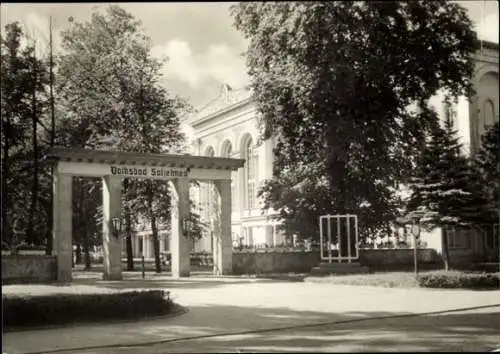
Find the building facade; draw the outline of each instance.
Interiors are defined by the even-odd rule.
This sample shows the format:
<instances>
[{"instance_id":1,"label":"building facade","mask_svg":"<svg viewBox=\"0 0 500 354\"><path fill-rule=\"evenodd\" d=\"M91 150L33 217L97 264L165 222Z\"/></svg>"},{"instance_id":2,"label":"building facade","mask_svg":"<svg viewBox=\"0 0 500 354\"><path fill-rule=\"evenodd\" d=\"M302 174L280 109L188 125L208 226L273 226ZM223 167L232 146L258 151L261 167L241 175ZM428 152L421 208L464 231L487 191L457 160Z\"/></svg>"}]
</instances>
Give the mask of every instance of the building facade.
<instances>
[{"instance_id":1,"label":"building facade","mask_svg":"<svg viewBox=\"0 0 500 354\"><path fill-rule=\"evenodd\" d=\"M258 197L258 190L264 181L272 177L273 163L273 149L276 143L276 138L260 141L259 136L258 112L250 90L246 89L235 90L225 83L216 98L186 122L194 131L189 153L193 155L223 157L242 158L246 160L244 168L232 174L232 233L234 246L262 247L282 244L290 240L277 230L277 223L271 218L277 211L269 210L262 211L262 199ZM480 138L487 128L499 119L499 47L497 43L483 42L480 50L476 55L476 70L473 78L476 94L470 101L465 97L459 97L452 105L455 127L458 130L465 154L474 154L480 146ZM194 211L198 213L206 226L205 235L200 241L193 242L192 251L210 251L212 247L212 233L217 232L214 228L217 208L216 194L211 183L200 183L191 187L190 194L193 203ZM478 231L471 238L471 232L451 232L449 239L450 247L458 252L478 252L487 248L498 248L498 241ZM133 253L137 256L143 251L146 257L152 257L152 244L150 234L147 227L136 236ZM441 252L441 230L435 230L431 233L422 233L422 240L430 247ZM450 109L444 102L445 92L440 92L430 100L440 117L446 117L446 110ZM160 245L162 250L168 250L168 230L162 230Z\"/></svg>"},{"instance_id":2,"label":"building facade","mask_svg":"<svg viewBox=\"0 0 500 354\"><path fill-rule=\"evenodd\" d=\"M245 167L233 173L232 180L232 226L233 246L243 245L255 247L263 247L281 244L285 242L284 235L278 232L275 221L271 217L276 213L272 210L262 211L262 200L258 195L258 190L264 181L272 177L274 138L260 142L258 127L258 114L251 93L248 89L235 90L225 83L216 98L202 109L187 122L193 129L194 135L191 147L191 153L196 155L238 158L245 158ZM214 198L215 194L211 185L206 183L192 188L191 195L194 205L202 220L207 226L207 235L193 246L195 251L210 251L214 220L216 216L212 211L218 202Z\"/></svg>"},{"instance_id":3,"label":"building facade","mask_svg":"<svg viewBox=\"0 0 500 354\"><path fill-rule=\"evenodd\" d=\"M446 110L451 108L453 112L454 124L463 145L463 152L470 157L477 152L481 144L481 136L490 126L499 121L499 44L483 41L480 50L475 54L476 64L473 79L475 94L469 101L466 97L459 97L457 102L448 107L444 102L445 93L441 92L432 99L431 103L443 119L446 115ZM463 259L465 264L476 256L480 258L484 255L498 255L499 237L498 225L478 225L474 227L445 230L436 229L429 233L423 232L421 236L422 241L429 247L435 249L440 253L442 249L442 232L447 232L449 249L452 257L459 261Z\"/></svg>"}]
</instances>

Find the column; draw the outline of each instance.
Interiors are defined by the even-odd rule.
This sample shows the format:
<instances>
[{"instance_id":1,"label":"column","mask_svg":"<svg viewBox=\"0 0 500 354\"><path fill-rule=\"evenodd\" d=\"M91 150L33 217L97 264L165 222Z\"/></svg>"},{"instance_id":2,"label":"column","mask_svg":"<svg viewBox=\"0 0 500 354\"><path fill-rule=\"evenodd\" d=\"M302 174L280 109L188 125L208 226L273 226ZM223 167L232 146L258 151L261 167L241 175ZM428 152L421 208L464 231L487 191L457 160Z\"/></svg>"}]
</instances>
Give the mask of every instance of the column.
<instances>
[{"instance_id":1,"label":"column","mask_svg":"<svg viewBox=\"0 0 500 354\"><path fill-rule=\"evenodd\" d=\"M222 275L232 274L232 249L231 226L231 180L221 180L215 181L215 185L218 191L220 198L220 223L219 228L220 232L219 237L216 238L215 248L218 256L217 261L214 257L214 264L217 262L217 267L220 271Z\"/></svg>"},{"instance_id":2,"label":"column","mask_svg":"<svg viewBox=\"0 0 500 354\"><path fill-rule=\"evenodd\" d=\"M180 277L188 277L190 272L190 244L188 236L184 236L183 227L183 221L189 214L189 181L184 179L171 180L173 187L172 190L173 190L171 202L171 247L172 269L172 276L177 278Z\"/></svg>"},{"instance_id":3,"label":"column","mask_svg":"<svg viewBox=\"0 0 500 354\"><path fill-rule=\"evenodd\" d=\"M103 239L104 261L104 267L103 280L122 280L121 246L121 235L115 236L112 229L112 218L116 217L120 217L121 195L121 177L115 176L105 176L103 179Z\"/></svg>"},{"instance_id":4,"label":"column","mask_svg":"<svg viewBox=\"0 0 500 354\"><path fill-rule=\"evenodd\" d=\"M144 257L147 259L151 258L151 236L148 232L144 237L145 243L144 253Z\"/></svg>"},{"instance_id":5,"label":"column","mask_svg":"<svg viewBox=\"0 0 500 354\"><path fill-rule=\"evenodd\" d=\"M269 246L267 247L272 247L274 242L273 231L273 227L274 226L266 224L268 225L263 225L263 227L265 235L265 243Z\"/></svg>"},{"instance_id":6,"label":"column","mask_svg":"<svg viewBox=\"0 0 500 354\"><path fill-rule=\"evenodd\" d=\"M53 241L54 249L57 260L57 281L62 282L70 282L72 279L72 176L58 173L56 168L54 169L53 190Z\"/></svg>"},{"instance_id":7,"label":"column","mask_svg":"<svg viewBox=\"0 0 500 354\"><path fill-rule=\"evenodd\" d=\"M141 237L136 234L132 237L134 237L134 241L133 256L135 258L140 257L140 245Z\"/></svg>"}]
</instances>

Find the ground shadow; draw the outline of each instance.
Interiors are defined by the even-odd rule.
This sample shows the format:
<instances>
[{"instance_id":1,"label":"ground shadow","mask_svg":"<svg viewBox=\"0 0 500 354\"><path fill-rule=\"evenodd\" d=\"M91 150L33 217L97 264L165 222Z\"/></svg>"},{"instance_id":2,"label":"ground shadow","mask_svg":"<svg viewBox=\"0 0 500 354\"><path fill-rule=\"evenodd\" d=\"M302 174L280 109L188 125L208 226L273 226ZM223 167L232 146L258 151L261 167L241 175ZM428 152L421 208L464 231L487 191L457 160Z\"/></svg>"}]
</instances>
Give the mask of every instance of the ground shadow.
<instances>
[{"instance_id":1,"label":"ground shadow","mask_svg":"<svg viewBox=\"0 0 500 354\"><path fill-rule=\"evenodd\" d=\"M90 348L64 351L64 353L122 353L217 352L375 352L397 351L401 352L420 351L489 351L500 345L500 307L482 310L478 313L442 313L438 315L416 316L406 313L372 312L325 313L306 311L297 311L287 308L269 308L209 305L190 307L189 313L168 324L161 325L157 322L142 322L132 325L128 328L130 332L118 333L117 346L110 348ZM144 342L151 337L152 344L135 345L126 344L131 332L143 337ZM165 334L171 335L176 333L185 337L202 337L204 338L173 341L157 339ZM294 328L269 331L260 330L281 327L291 327L301 325ZM211 336L222 332L234 334L227 336ZM236 334L254 329L254 333Z\"/></svg>"},{"instance_id":2,"label":"ground shadow","mask_svg":"<svg viewBox=\"0 0 500 354\"><path fill-rule=\"evenodd\" d=\"M191 308L200 318L210 318L214 311L231 314L225 323L216 323L229 331L238 331L244 328L235 328L233 318L243 317L250 322L265 323L265 327L293 326L296 322L300 323L306 317L308 321L321 322L338 322L334 324L327 324L276 331L237 336L205 338L193 341L185 341L143 349L146 353L153 349L168 348L168 352L192 352L196 351L215 352L241 351L252 352L282 352L315 351L339 352L344 351L405 351L485 351L500 346L500 311L495 313L458 314L454 313L441 314L437 316L401 317L407 314L400 313L367 312L352 312L340 315L324 314L312 312L298 312L287 309L264 309L219 306L208 308ZM197 323L213 329L213 321ZM367 319L393 316L383 319Z\"/></svg>"},{"instance_id":3,"label":"ground shadow","mask_svg":"<svg viewBox=\"0 0 500 354\"><path fill-rule=\"evenodd\" d=\"M85 285L94 286L102 288L115 289L179 289L210 288L235 284L245 284L257 282L261 283L270 282L274 283L287 282L290 280L285 277L281 279L271 278L242 276L224 277L215 277L209 272L197 271L192 273L190 277L182 278L173 278L169 272L158 274L150 272L146 273L145 280L138 274L130 272L124 272L124 280L120 281L110 281L102 280L102 273L93 271L91 272L73 272L73 278L72 285ZM60 284L54 283L53 285L66 286L70 284Z\"/></svg>"}]
</instances>

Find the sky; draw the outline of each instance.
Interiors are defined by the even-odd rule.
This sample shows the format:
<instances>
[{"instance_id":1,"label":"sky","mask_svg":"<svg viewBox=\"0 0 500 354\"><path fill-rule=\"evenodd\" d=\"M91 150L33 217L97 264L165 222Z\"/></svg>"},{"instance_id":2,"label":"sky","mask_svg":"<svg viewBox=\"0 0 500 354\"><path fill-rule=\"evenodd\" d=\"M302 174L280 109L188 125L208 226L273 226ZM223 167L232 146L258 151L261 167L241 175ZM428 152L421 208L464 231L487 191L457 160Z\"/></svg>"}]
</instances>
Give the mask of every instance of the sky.
<instances>
[{"instance_id":1,"label":"sky","mask_svg":"<svg viewBox=\"0 0 500 354\"><path fill-rule=\"evenodd\" d=\"M152 55L160 57L166 56L170 59L164 69L163 83L169 91L188 100L195 108L199 108L218 96L222 82L236 89L240 88L249 83L243 55L248 43L234 27L229 8L232 3L226 2L203 2L117 3L142 22L144 33L151 37ZM103 9L112 3L1 3L0 8L1 29L9 22L18 21L26 28L29 35L37 40L39 52L47 52L49 25L49 17L52 16L53 22L54 43L56 47L60 40L59 32L70 25L68 18L73 17L76 22L88 20L94 9ZM480 38L498 43L499 23L498 2L490 0L482 1L457 1L468 10L470 17L475 24Z\"/></svg>"}]
</instances>

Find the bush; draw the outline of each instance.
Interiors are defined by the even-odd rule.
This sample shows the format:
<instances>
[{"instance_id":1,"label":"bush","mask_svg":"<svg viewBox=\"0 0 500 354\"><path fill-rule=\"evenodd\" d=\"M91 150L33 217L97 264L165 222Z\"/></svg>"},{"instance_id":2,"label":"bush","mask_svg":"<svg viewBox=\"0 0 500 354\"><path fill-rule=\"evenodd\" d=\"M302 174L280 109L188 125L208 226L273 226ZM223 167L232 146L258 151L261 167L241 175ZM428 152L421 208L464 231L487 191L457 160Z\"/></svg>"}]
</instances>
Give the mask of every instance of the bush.
<instances>
[{"instance_id":1,"label":"bush","mask_svg":"<svg viewBox=\"0 0 500 354\"><path fill-rule=\"evenodd\" d=\"M56 325L80 322L115 319L135 319L153 315L168 314L172 308L172 302L166 293L160 290L149 290L147 291L131 291L105 294L56 294L37 296L30 295L26 296L3 296L3 325L7 327L12 326L17 327L47 325Z\"/></svg>"},{"instance_id":2,"label":"bush","mask_svg":"<svg viewBox=\"0 0 500 354\"><path fill-rule=\"evenodd\" d=\"M467 273L450 271L448 272L441 271L439 272L432 272L420 275L418 278L419 286L427 288L453 288L476 289L487 289L498 288L500 285L498 273Z\"/></svg>"}]
</instances>

